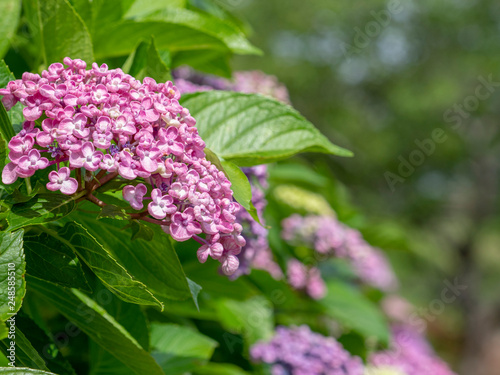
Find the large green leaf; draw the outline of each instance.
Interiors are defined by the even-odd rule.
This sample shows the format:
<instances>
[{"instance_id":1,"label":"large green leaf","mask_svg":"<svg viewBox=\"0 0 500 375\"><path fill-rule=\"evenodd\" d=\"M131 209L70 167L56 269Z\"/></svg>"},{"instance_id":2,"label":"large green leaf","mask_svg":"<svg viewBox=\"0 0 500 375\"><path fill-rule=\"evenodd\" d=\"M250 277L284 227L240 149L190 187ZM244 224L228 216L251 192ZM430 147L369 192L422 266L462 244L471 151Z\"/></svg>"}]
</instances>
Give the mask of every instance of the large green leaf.
<instances>
[{"instance_id":1,"label":"large green leaf","mask_svg":"<svg viewBox=\"0 0 500 375\"><path fill-rule=\"evenodd\" d=\"M128 302L137 304L162 306L161 302L153 296L146 286L139 281L134 279L121 264L116 261L108 250L85 229L82 225L77 222L70 222L57 231L43 227L42 230L52 237L54 242L59 242L58 247L65 247L75 252L96 275L106 287L120 298Z\"/></svg>"},{"instance_id":2,"label":"large green leaf","mask_svg":"<svg viewBox=\"0 0 500 375\"><path fill-rule=\"evenodd\" d=\"M271 338L273 334L274 326L272 307L271 303L264 296L256 296L244 301L240 301L228 299L218 300L216 306L219 317L219 321L224 328L233 333L239 334L243 334L247 345L251 345L260 340L267 340Z\"/></svg>"},{"instance_id":3,"label":"large green leaf","mask_svg":"<svg viewBox=\"0 0 500 375\"><path fill-rule=\"evenodd\" d=\"M170 22L180 25L188 26L192 28L217 38L223 42L232 52L240 54L261 54L262 52L248 41L245 35L234 23L224 20L205 12L199 12L186 9L176 8L164 8L143 18L143 20Z\"/></svg>"},{"instance_id":4,"label":"large green leaf","mask_svg":"<svg viewBox=\"0 0 500 375\"><path fill-rule=\"evenodd\" d=\"M171 80L170 68L167 65L167 61L165 61L168 56L164 54L160 55L155 45L154 38L150 38L149 42L141 42L135 51L130 57L130 68L126 70L124 66L124 71L132 75L137 79L142 81L146 77L150 77L154 79L158 82L165 82Z\"/></svg>"},{"instance_id":5,"label":"large green leaf","mask_svg":"<svg viewBox=\"0 0 500 375\"><path fill-rule=\"evenodd\" d=\"M109 314L130 333L145 350L149 350L149 327L144 313L138 305L127 303L115 298L109 303L104 306ZM91 341L90 348L90 353L91 357L90 364L90 375L126 375L134 373L122 363L93 341Z\"/></svg>"},{"instance_id":6,"label":"large green leaf","mask_svg":"<svg viewBox=\"0 0 500 375\"><path fill-rule=\"evenodd\" d=\"M251 186L249 181L247 177L239 167L235 164L229 161L222 161L221 164L225 173L231 182L231 187L235 199L252 216L254 220L260 223L260 219L258 216L257 211L252 202L252 195Z\"/></svg>"},{"instance_id":7,"label":"large green leaf","mask_svg":"<svg viewBox=\"0 0 500 375\"><path fill-rule=\"evenodd\" d=\"M289 157L300 152L319 152L343 156L352 156L351 152L333 144L324 136L309 122L290 106L269 98L259 95L220 91L207 91L182 96L181 102L196 119L199 133L210 149L225 160L232 161L239 165L246 166L256 165L271 162Z\"/></svg>"},{"instance_id":8,"label":"large green leaf","mask_svg":"<svg viewBox=\"0 0 500 375\"><path fill-rule=\"evenodd\" d=\"M225 363L215 363L211 362L197 368L193 371L193 375L248 375L250 374L239 367L233 364Z\"/></svg>"},{"instance_id":9,"label":"large green leaf","mask_svg":"<svg viewBox=\"0 0 500 375\"><path fill-rule=\"evenodd\" d=\"M16 317L16 366L23 366L45 370L49 370L60 375L76 375L74 370L69 363L62 355L52 338L33 321L24 314L20 312ZM4 340L2 349L5 354L5 350L9 345L9 340Z\"/></svg>"},{"instance_id":10,"label":"large green leaf","mask_svg":"<svg viewBox=\"0 0 500 375\"><path fill-rule=\"evenodd\" d=\"M328 295L319 302L326 307L328 313L344 326L357 332L367 338L374 338L386 344L389 342L390 335L388 325L385 319L377 307L357 290L343 283L333 281L328 283Z\"/></svg>"},{"instance_id":11,"label":"large green leaf","mask_svg":"<svg viewBox=\"0 0 500 375\"><path fill-rule=\"evenodd\" d=\"M105 25L109 25L115 22L122 20L125 14L132 5L135 0L92 0L92 21L91 34L96 43L99 42L95 37L96 30L103 27Z\"/></svg>"},{"instance_id":12,"label":"large green leaf","mask_svg":"<svg viewBox=\"0 0 500 375\"><path fill-rule=\"evenodd\" d=\"M44 360L26 337L22 331L16 327L15 338L15 349L16 365L24 366L36 369L50 371ZM10 340L5 338L0 344L1 350L4 355L10 355L7 351L10 345Z\"/></svg>"},{"instance_id":13,"label":"large green leaf","mask_svg":"<svg viewBox=\"0 0 500 375\"><path fill-rule=\"evenodd\" d=\"M2 340L8 336L8 329L5 323L6 322L0 321L0 340Z\"/></svg>"},{"instance_id":14,"label":"large green leaf","mask_svg":"<svg viewBox=\"0 0 500 375\"><path fill-rule=\"evenodd\" d=\"M256 210L252 203L252 192L250 183L247 177L241 169L234 163L227 161L221 161L215 153L207 147L204 150L207 159L221 171L223 171L231 183L231 188L233 192L233 195L237 202L253 216L256 221L259 221Z\"/></svg>"},{"instance_id":15,"label":"large green leaf","mask_svg":"<svg viewBox=\"0 0 500 375\"><path fill-rule=\"evenodd\" d=\"M72 5L75 10L86 24L89 31L91 30L92 21L92 17L93 11L92 6L95 1L89 0L70 0L71 5Z\"/></svg>"},{"instance_id":16,"label":"large green leaf","mask_svg":"<svg viewBox=\"0 0 500 375\"><path fill-rule=\"evenodd\" d=\"M18 311L21 306L26 290L25 275L25 261L23 249L23 229L16 232L4 232L0 233L0 321L4 321Z\"/></svg>"},{"instance_id":17,"label":"large green leaf","mask_svg":"<svg viewBox=\"0 0 500 375\"><path fill-rule=\"evenodd\" d=\"M154 360L126 330L123 326L118 323L106 310L94 301L82 293L75 290L69 290L54 285L28 276L28 280L30 287L46 299L68 319L76 325L94 341L139 375L147 374L152 375L163 375L162 370Z\"/></svg>"},{"instance_id":18,"label":"large green leaf","mask_svg":"<svg viewBox=\"0 0 500 375\"><path fill-rule=\"evenodd\" d=\"M50 64L56 62L62 62L63 57L78 58L90 63L94 61L93 52L92 41L87 27L80 16L67 0L49 0L51 1L38 0L38 8L40 27L45 58L45 63Z\"/></svg>"},{"instance_id":19,"label":"large green leaf","mask_svg":"<svg viewBox=\"0 0 500 375\"><path fill-rule=\"evenodd\" d=\"M10 367L6 368L0 368L0 374L11 375L58 375L51 372L47 372L45 371L28 368L23 368L17 367L15 368Z\"/></svg>"},{"instance_id":20,"label":"large green leaf","mask_svg":"<svg viewBox=\"0 0 500 375\"><path fill-rule=\"evenodd\" d=\"M2 0L0 3L0 14L2 18L2 22L0 22L0 57L4 56L8 49L10 44L10 41L14 34L18 25L21 9L21 1L17 0Z\"/></svg>"},{"instance_id":21,"label":"large green leaf","mask_svg":"<svg viewBox=\"0 0 500 375\"><path fill-rule=\"evenodd\" d=\"M68 246L58 239L46 232L38 233L31 232L24 236L24 247L27 266L26 269L27 274L65 287L75 288L86 291L91 292L90 286L89 286L82 270L80 261L74 252L72 247Z\"/></svg>"},{"instance_id":22,"label":"large green leaf","mask_svg":"<svg viewBox=\"0 0 500 375\"><path fill-rule=\"evenodd\" d=\"M140 238L131 241L129 231L123 231L125 226L124 222L109 219L95 220L95 215L80 212L76 212L67 219L78 221L85 225L90 234L109 251L113 253L120 262L134 278L145 284L150 291L158 298L162 300L161 297L177 300L187 299L192 297L188 282L178 258L169 241L168 235L164 233L158 225L151 225L150 228L155 235L150 242Z\"/></svg>"},{"instance_id":23,"label":"large green leaf","mask_svg":"<svg viewBox=\"0 0 500 375\"><path fill-rule=\"evenodd\" d=\"M9 81L11 81L15 80L15 79L14 75L13 75L3 59L1 60L0 61L0 88L5 88L7 85Z\"/></svg>"},{"instance_id":24,"label":"large green leaf","mask_svg":"<svg viewBox=\"0 0 500 375\"><path fill-rule=\"evenodd\" d=\"M30 200L22 203L14 204L7 219L10 226L8 229L13 230L31 225L41 224L61 219L70 213L75 207L74 198L60 194L50 193L45 194L39 194Z\"/></svg>"},{"instance_id":25,"label":"large green leaf","mask_svg":"<svg viewBox=\"0 0 500 375\"><path fill-rule=\"evenodd\" d=\"M209 49L205 50L200 48L200 50L184 51L179 51L172 56L172 69L184 65L188 65L195 69L209 74L221 76L227 78L231 78L231 69L229 59L230 61L231 54L226 51L213 50Z\"/></svg>"},{"instance_id":26,"label":"large green leaf","mask_svg":"<svg viewBox=\"0 0 500 375\"><path fill-rule=\"evenodd\" d=\"M156 46L160 49L167 48L172 52L189 50L212 49L243 54L258 53L260 51L251 45L239 29L213 16L178 8L168 8L138 20L125 20L113 22L99 23L100 27L94 27L95 32L93 36L96 58L121 56L130 54L141 40L148 39L152 34L155 38Z\"/></svg>"},{"instance_id":27,"label":"large green leaf","mask_svg":"<svg viewBox=\"0 0 500 375\"><path fill-rule=\"evenodd\" d=\"M216 261L208 261L204 264L199 263L197 260L184 264L185 271L189 278L203 287L203 292L207 293L213 298L221 297L222 298L228 298L236 300L245 300L250 297L257 295L260 292L244 278L239 278L235 280L231 280L226 276L219 274L218 270L220 263Z\"/></svg>"},{"instance_id":28,"label":"large green leaf","mask_svg":"<svg viewBox=\"0 0 500 375\"><path fill-rule=\"evenodd\" d=\"M187 327L171 324L165 324L153 323L151 327L151 345L153 349L153 355L156 359L166 374L173 375L186 373L196 368L205 363L211 357L216 346L217 342Z\"/></svg>"},{"instance_id":29,"label":"large green leaf","mask_svg":"<svg viewBox=\"0 0 500 375\"><path fill-rule=\"evenodd\" d=\"M124 16L124 18L131 18L143 16L151 13L155 11L163 9L169 7L185 7L186 3L186 0L135 0L132 5L127 11Z\"/></svg>"},{"instance_id":30,"label":"large green leaf","mask_svg":"<svg viewBox=\"0 0 500 375\"><path fill-rule=\"evenodd\" d=\"M6 142L4 143L8 143L9 141L15 134L14 130L7 112L3 104L3 103L0 102L0 137ZM6 160L4 158L2 161Z\"/></svg>"}]
</instances>

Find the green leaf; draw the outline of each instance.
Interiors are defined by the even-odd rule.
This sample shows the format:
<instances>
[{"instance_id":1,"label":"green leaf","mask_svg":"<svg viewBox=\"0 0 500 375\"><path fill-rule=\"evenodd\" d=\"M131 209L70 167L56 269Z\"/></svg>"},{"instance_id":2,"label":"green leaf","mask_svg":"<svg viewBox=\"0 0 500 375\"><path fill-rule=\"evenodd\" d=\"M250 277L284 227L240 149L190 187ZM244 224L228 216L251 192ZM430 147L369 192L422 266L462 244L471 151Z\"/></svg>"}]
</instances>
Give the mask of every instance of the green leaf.
<instances>
[{"instance_id":1,"label":"green leaf","mask_svg":"<svg viewBox=\"0 0 500 375\"><path fill-rule=\"evenodd\" d=\"M134 337L137 341L145 350L149 350L149 329L145 314L138 305L127 303L115 298L110 303L105 305L106 311ZM126 366L93 341L90 342L90 353L91 357L90 364L90 375L123 375L134 374Z\"/></svg>"},{"instance_id":2,"label":"green leaf","mask_svg":"<svg viewBox=\"0 0 500 375\"><path fill-rule=\"evenodd\" d=\"M132 5L125 14L123 18L131 18L143 16L151 13L155 11L163 9L169 7L174 7L183 8L186 4L186 0L135 0Z\"/></svg>"},{"instance_id":3,"label":"green leaf","mask_svg":"<svg viewBox=\"0 0 500 375\"><path fill-rule=\"evenodd\" d=\"M23 249L23 238L24 230L14 232L4 232L0 233L0 321L4 321L15 313L20 309L26 291L25 274L25 261Z\"/></svg>"},{"instance_id":4,"label":"green leaf","mask_svg":"<svg viewBox=\"0 0 500 375\"><path fill-rule=\"evenodd\" d=\"M60 242L60 247L64 246L74 251L96 275L106 287L124 301L137 304L146 305L154 305L162 307L161 303L144 284L134 279L127 271L124 267L115 260L107 249L99 242L78 222L70 222L57 231L43 227L42 230L54 238L54 240Z\"/></svg>"},{"instance_id":5,"label":"green leaf","mask_svg":"<svg viewBox=\"0 0 500 375\"><path fill-rule=\"evenodd\" d=\"M188 26L212 36L220 40L233 52L239 54L262 54L262 51L250 44L243 32L237 26L232 23L214 16L208 13L192 11L187 9L173 8L164 8L142 19L144 20L170 22L180 25Z\"/></svg>"},{"instance_id":6,"label":"green leaf","mask_svg":"<svg viewBox=\"0 0 500 375\"><path fill-rule=\"evenodd\" d=\"M289 183L304 185L309 185L315 188L322 188L327 186L329 182L327 178L307 166L299 164L284 164L278 163L269 168L269 181L272 181L278 184Z\"/></svg>"},{"instance_id":7,"label":"green leaf","mask_svg":"<svg viewBox=\"0 0 500 375\"><path fill-rule=\"evenodd\" d=\"M107 219L96 221L94 215L81 212L76 212L67 218L84 224L91 235L105 248L112 253L135 279L141 281L153 293L156 298L164 297L169 299L180 300L190 298L192 295L185 275L176 253L169 241L168 235L164 233L158 225L148 226L154 234L152 241L147 241L140 238L130 241L130 234L126 235L122 234L123 222Z\"/></svg>"},{"instance_id":8,"label":"green leaf","mask_svg":"<svg viewBox=\"0 0 500 375\"><path fill-rule=\"evenodd\" d=\"M231 162L226 161L222 161L221 164L228 178L231 182L231 189L233 190L233 194L236 201L242 205L245 209L250 210L251 200L252 197L251 186L246 175L243 172L237 165Z\"/></svg>"},{"instance_id":9,"label":"green leaf","mask_svg":"<svg viewBox=\"0 0 500 375\"><path fill-rule=\"evenodd\" d=\"M21 1L17 0L4 0L0 2L0 14L2 17L2 21L0 24L0 57L3 57L7 51L9 47L11 39L14 35L16 31L19 21L21 10Z\"/></svg>"},{"instance_id":10,"label":"green leaf","mask_svg":"<svg viewBox=\"0 0 500 375\"><path fill-rule=\"evenodd\" d=\"M254 220L261 224L260 218L258 216L257 211L252 202L252 197L251 186L246 175L241 170L238 166L231 162L225 161L221 161L215 153L206 147L204 150L206 158L220 170L224 172L226 176L231 182L231 188L237 202L240 203L243 208L247 210Z\"/></svg>"},{"instance_id":11,"label":"green leaf","mask_svg":"<svg viewBox=\"0 0 500 375\"><path fill-rule=\"evenodd\" d=\"M330 316L336 319L344 326L357 332L366 338L375 338L383 343L388 344L390 335L388 325L385 319L377 307L357 290L343 283L333 281L328 283L328 293L326 297L319 301L327 310Z\"/></svg>"},{"instance_id":12,"label":"green leaf","mask_svg":"<svg viewBox=\"0 0 500 375\"><path fill-rule=\"evenodd\" d=\"M154 79L158 82L164 82L172 80L170 70L167 64L168 60L166 62L160 55L155 45L154 38L150 38L149 42L141 42L131 57L130 68L126 69L127 61L124 66L124 71L135 77L137 79L142 81L146 77L150 77Z\"/></svg>"},{"instance_id":13,"label":"green leaf","mask_svg":"<svg viewBox=\"0 0 500 375\"><path fill-rule=\"evenodd\" d=\"M252 195L251 186L249 181L247 177L241 169L235 164L226 160L221 162L222 167L228 178L231 182L231 188L233 192L233 195L236 200L252 217L256 221L261 225L260 219L258 216L257 211L252 202Z\"/></svg>"},{"instance_id":14,"label":"green leaf","mask_svg":"<svg viewBox=\"0 0 500 375\"><path fill-rule=\"evenodd\" d=\"M202 288L201 286L192 280L188 278L187 279L187 280L190 290L192 298L198 311L199 311L198 297L200 292L201 292Z\"/></svg>"},{"instance_id":15,"label":"green leaf","mask_svg":"<svg viewBox=\"0 0 500 375\"><path fill-rule=\"evenodd\" d=\"M216 166L218 169L219 170L224 172L228 178L230 178L229 177L223 167L221 161L217 155L211 150L207 147L206 146L204 150L206 159Z\"/></svg>"},{"instance_id":16,"label":"green leaf","mask_svg":"<svg viewBox=\"0 0 500 375\"><path fill-rule=\"evenodd\" d=\"M131 220L131 224L130 224L132 232L132 235L131 240L133 241L137 239L142 239L146 241L151 241L154 237L154 231L152 230L142 222L138 220Z\"/></svg>"},{"instance_id":17,"label":"green leaf","mask_svg":"<svg viewBox=\"0 0 500 375\"><path fill-rule=\"evenodd\" d=\"M97 58L122 56L130 54L140 41L154 36L157 48L162 49L166 48L172 52L191 50L210 49L245 54L255 54L261 52L250 44L241 31L235 27L213 16L178 8L168 8L140 20L128 20L105 23L100 23L100 27L96 28L93 38L95 45L95 53Z\"/></svg>"},{"instance_id":18,"label":"green leaf","mask_svg":"<svg viewBox=\"0 0 500 375\"><path fill-rule=\"evenodd\" d=\"M80 16L87 26L87 29L91 30L92 14L92 5L93 1L91 0L70 0L71 5L72 5L75 10Z\"/></svg>"},{"instance_id":19,"label":"green leaf","mask_svg":"<svg viewBox=\"0 0 500 375\"><path fill-rule=\"evenodd\" d=\"M232 24L239 29L246 35L251 34L252 30L251 26L248 22L237 17L232 13L225 8L231 8L231 5L237 5L237 3L223 2L219 0L190 0L189 2L190 8L197 8L204 12L208 13L218 18L223 20L227 23L231 23Z\"/></svg>"},{"instance_id":20,"label":"green leaf","mask_svg":"<svg viewBox=\"0 0 500 375\"><path fill-rule=\"evenodd\" d=\"M242 166L249 166L272 162L289 157L300 152L319 152L343 156L352 156L351 152L333 144L324 136L309 122L290 106L269 98L260 95L221 91L210 91L184 95L181 99L182 105L189 109L191 114L197 121L197 127L201 136L208 147L220 157L227 161L231 161Z\"/></svg>"},{"instance_id":21,"label":"green leaf","mask_svg":"<svg viewBox=\"0 0 500 375\"><path fill-rule=\"evenodd\" d=\"M75 288L86 291L91 292L90 286L89 286L82 270L80 261L71 247L60 241L46 232L38 233L31 232L24 236L24 245L26 261L26 272L31 276L66 287Z\"/></svg>"},{"instance_id":22,"label":"green leaf","mask_svg":"<svg viewBox=\"0 0 500 375\"><path fill-rule=\"evenodd\" d=\"M251 345L260 340L267 340L271 338L273 334L274 326L272 306L270 302L263 296L256 296L244 301L239 301L228 299L224 299L217 302L216 306L220 322L224 328L233 333L244 335L247 345Z\"/></svg>"},{"instance_id":23,"label":"green leaf","mask_svg":"<svg viewBox=\"0 0 500 375\"><path fill-rule=\"evenodd\" d=\"M3 59L1 60L0 61L0 88L6 88L8 82L15 80L15 79L14 75L13 75Z\"/></svg>"},{"instance_id":24,"label":"green leaf","mask_svg":"<svg viewBox=\"0 0 500 375\"><path fill-rule=\"evenodd\" d=\"M212 298L223 297L238 300L245 300L250 297L255 296L259 291L244 278L239 278L235 280L231 280L226 276L218 274L219 262L215 261L210 262L208 261L204 264L199 263L197 260L184 265L185 272L193 281L203 286L203 291L209 294Z\"/></svg>"},{"instance_id":25,"label":"green leaf","mask_svg":"<svg viewBox=\"0 0 500 375\"><path fill-rule=\"evenodd\" d=\"M171 324L165 324L153 323L151 326L151 345L153 349L153 354L165 373L171 375L178 374L182 374L190 371L205 363L212 355L214 350L218 343L210 338L199 333L187 327Z\"/></svg>"},{"instance_id":26,"label":"green leaf","mask_svg":"<svg viewBox=\"0 0 500 375\"><path fill-rule=\"evenodd\" d=\"M98 216L97 219L108 218L120 220L127 220L131 217L126 213L125 209L114 205L109 204L105 206L104 206Z\"/></svg>"},{"instance_id":27,"label":"green leaf","mask_svg":"<svg viewBox=\"0 0 500 375\"><path fill-rule=\"evenodd\" d=\"M35 349L29 341L21 330L16 328L15 335L15 348L16 365L20 365L37 369L49 371L43 359L40 355ZM10 355L7 351L10 345L11 340L7 339L0 342L1 349L5 356Z\"/></svg>"},{"instance_id":28,"label":"green leaf","mask_svg":"<svg viewBox=\"0 0 500 375\"><path fill-rule=\"evenodd\" d=\"M215 363L211 362L197 368L193 371L193 375L250 375L246 371L235 365L227 363Z\"/></svg>"},{"instance_id":29,"label":"green leaf","mask_svg":"<svg viewBox=\"0 0 500 375\"><path fill-rule=\"evenodd\" d=\"M109 352L119 360L126 365L138 375L148 374L149 375L163 375L162 370L154 360L126 330L103 308L87 296L76 290L69 290L55 286L51 284L28 276L28 280L30 287L46 299L69 320L76 325L100 346Z\"/></svg>"},{"instance_id":30,"label":"green leaf","mask_svg":"<svg viewBox=\"0 0 500 375\"><path fill-rule=\"evenodd\" d=\"M22 129L22 125L25 120L24 117L22 110L24 109L23 105L19 102L7 112L10 122L11 123L15 133L17 133Z\"/></svg>"},{"instance_id":31,"label":"green leaf","mask_svg":"<svg viewBox=\"0 0 500 375\"><path fill-rule=\"evenodd\" d=\"M6 322L0 321L0 340L7 338L8 334L8 329L5 323Z\"/></svg>"},{"instance_id":32,"label":"green leaf","mask_svg":"<svg viewBox=\"0 0 500 375\"><path fill-rule=\"evenodd\" d=\"M39 194L29 201L13 205L10 213L7 219L9 223L9 230L13 230L31 225L41 224L61 219L73 211L75 207L75 202L73 197L69 197L65 195L52 193L48 193L46 194Z\"/></svg>"},{"instance_id":33,"label":"green leaf","mask_svg":"<svg viewBox=\"0 0 500 375\"><path fill-rule=\"evenodd\" d=\"M21 312L20 314L16 315L16 365L36 368L44 370L49 370L61 375L76 375L74 370L69 363L65 360L52 338L33 321ZM9 340L3 343L6 349L9 344ZM70 324L66 328L67 332L74 332L69 330ZM75 326L72 327L77 329Z\"/></svg>"},{"instance_id":34,"label":"green leaf","mask_svg":"<svg viewBox=\"0 0 500 375\"><path fill-rule=\"evenodd\" d=\"M15 136L15 133L11 123L10 119L6 110L3 104L3 103L0 102L0 136L7 142L13 137Z\"/></svg>"},{"instance_id":35,"label":"green leaf","mask_svg":"<svg viewBox=\"0 0 500 375\"><path fill-rule=\"evenodd\" d=\"M11 375L58 375L51 372L42 371L29 368L23 368L17 367L15 368L9 367L7 368L0 368L0 374Z\"/></svg>"},{"instance_id":36,"label":"green leaf","mask_svg":"<svg viewBox=\"0 0 500 375\"><path fill-rule=\"evenodd\" d=\"M78 58L90 63L94 61L92 42L88 29L80 16L67 0L54 0L48 1L38 0L38 9L40 17L40 29L42 33L44 57L47 65L56 62L61 62L65 56L74 59Z\"/></svg>"},{"instance_id":37,"label":"green leaf","mask_svg":"<svg viewBox=\"0 0 500 375\"><path fill-rule=\"evenodd\" d=\"M183 65L187 65L199 71L214 75L221 76L227 78L231 78L232 71L230 65L230 60L231 54L226 51L213 50L209 49L199 49L201 50L184 51L180 51L172 56L172 67L175 68Z\"/></svg>"},{"instance_id":38,"label":"green leaf","mask_svg":"<svg viewBox=\"0 0 500 375\"><path fill-rule=\"evenodd\" d=\"M92 0L92 23L91 34L94 40L98 43L98 39L95 38L96 30L103 27L103 25L108 25L115 22L122 20L125 14L132 5L135 0Z\"/></svg>"}]
</instances>

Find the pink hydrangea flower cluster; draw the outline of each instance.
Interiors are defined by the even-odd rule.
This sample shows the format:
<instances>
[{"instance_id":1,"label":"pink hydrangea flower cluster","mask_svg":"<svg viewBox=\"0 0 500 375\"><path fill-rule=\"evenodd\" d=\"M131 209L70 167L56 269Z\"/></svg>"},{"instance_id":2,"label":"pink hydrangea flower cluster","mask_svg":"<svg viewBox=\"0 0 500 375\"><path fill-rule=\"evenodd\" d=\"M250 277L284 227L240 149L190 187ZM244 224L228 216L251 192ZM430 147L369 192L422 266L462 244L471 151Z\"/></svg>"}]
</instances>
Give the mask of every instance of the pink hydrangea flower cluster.
<instances>
[{"instance_id":1,"label":"pink hydrangea flower cluster","mask_svg":"<svg viewBox=\"0 0 500 375\"><path fill-rule=\"evenodd\" d=\"M327 294L326 286L322 277L319 269L315 267L308 267L301 262L295 259L290 259L287 264L287 277L289 285L294 289L303 291L313 299L321 299Z\"/></svg>"},{"instance_id":2,"label":"pink hydrangea flower cluster","mask_svg":"<svg viewBox=\"0 0 500 375\"><path fill-rule=\"evenodd\" d=\"M392 327L392 341L390 349L372 354L369 358L368 362L374 367L389 367L397 369L408 375L456 375L445 362L436 356L435 352L425 338L418 332L407 325L401 325Z\"/></svg>"},{"instance_id":3,"label":"pink hydrangea flower cluster","mask_svg":"<svg viewBox=\"0 0 500 375\"><path fill-rule=\"evenodd\" d=\"M200 261L205 262L208 257L221 261L224 273L233 275L239 264L237 256L245 242L241 234L241 226L234 221L241 206L232 199L231 184L224 174L206 159L204 151L205 144L198 133L195 120L186 109L179 104L180 92L171 82L159 83L148 77L142 83L119 69L109 70L105 64L98 66L95 62L88 71L85 61L64 58L64 64L56 63L40 74L24 73L21 80L9 82L7 88L0 90L2 101L8 110L18 102L22 103L25 120L22 131L11 139L8 145L10 161L2 172L3 183L11 184L19 177L29 177L39 170L56 164L56 169L50 172L47 189L70 195L82 190L81 172L85 173L87 184L94 178L107 181L116 176L129 180L142 179L143 183L126 185L123 189L123 197L136 210L145 210L134 215L157 223L178 242L193 238L202 244L197 254Z\"/></svg>"},{"instance_id":4,"label":"pink hydrangea flower cluster","mask_svg":"<svg viewBox=\"0 0 500 375\"><path fill-rule=\"evenodd\" d=\"M274 336L269 343L261 342L251 347L250 354L253 361L266 363L271 365L271 375L277 375L363 375L363 363L359 357L353 356L343 348L341 344L332 337L326 337L314 332L308 326L304 325L299 327L278 327Z\"/></svg>"},{"instance_id":5,"label":"pink hydrangea flower cluster","mask_svg":"<svg viewBox=\"0 0 500 375\"><path fill-rule=\"evenodd\" d=\"M303 244L312 248L323 256L331 256L346 259L350 262L357 276L365 283L385 291L391 291L397 288L397 279L388 261L382 251L369 245L363 238L360 232L341 223L335 217L310 215L304 217L299 215L293 215L282 221L282 237L289 242Z\"/></svg>"}]
</instances>

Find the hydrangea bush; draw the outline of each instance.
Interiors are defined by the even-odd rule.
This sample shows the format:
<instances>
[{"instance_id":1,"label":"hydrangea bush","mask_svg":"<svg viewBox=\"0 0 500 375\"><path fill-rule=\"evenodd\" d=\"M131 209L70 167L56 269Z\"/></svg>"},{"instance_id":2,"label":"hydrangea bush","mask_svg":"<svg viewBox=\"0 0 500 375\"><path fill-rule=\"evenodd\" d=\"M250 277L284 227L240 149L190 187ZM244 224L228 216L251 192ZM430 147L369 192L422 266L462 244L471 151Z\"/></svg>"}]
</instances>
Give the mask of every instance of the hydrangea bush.
<instances>
[{"instance_id":1,"label":"hydrangea bush","mask_svg":"<svg viewBox=\"0 0 500 375\"><path fill-rule=\"evenodd\" d=\"M322 183L327 192L341 183L296 154L305 152L327 163L338 163L332 156L352 156L351 152L335 145L293 108L286 88L277 78L259 71L231 72L227 61L235 54L259 54L235 18L217 2L69 1L65 0L33 1L8 0L1 5L0 52L0 198L0 374L65 375L83 374L100 375L264 374L283 375L391 375L452 374L421 334L405 336L413 327L392 328L387 321L395 314L385 311L398 283L384 252L364 239L359 231L347 226L338 208L348 204L346 197L317 193ZM337 270L334 259L347 260L356 275L356 281Z\"/></svg>"}]
</instances>

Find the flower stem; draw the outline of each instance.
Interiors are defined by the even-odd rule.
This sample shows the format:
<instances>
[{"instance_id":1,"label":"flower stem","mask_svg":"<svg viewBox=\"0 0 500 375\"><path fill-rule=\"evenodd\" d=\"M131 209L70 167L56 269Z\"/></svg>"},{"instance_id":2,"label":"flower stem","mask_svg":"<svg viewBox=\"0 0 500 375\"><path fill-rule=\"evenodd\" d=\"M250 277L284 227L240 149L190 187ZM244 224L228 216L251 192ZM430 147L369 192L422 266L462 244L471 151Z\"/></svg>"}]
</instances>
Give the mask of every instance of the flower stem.
<instances>
[{"instance_id":1,"label":"flower stem","mask_svg":"<svg viewBox=\"0 0 500 375\"><path fill-rule=\"evenodd\" d=\"M107 205L102 201L100 200L89 192L86 196L86 199L95 204L99 206L99 207L103 207Z\"/></svg>"},{"instance_id":2,"label":"flower stem","mask_svg":"<svg viewBox=\"0 0 500 375\"><path fill-rule=\"evenodd\" d=\"M141 219L145 216L149 214L148 210L146 210L139 213L131 213L129 214L132 220L133 219Z\"/></svg>"},{"instance_id":3,"label":"flower stem","mask_svg":"<svg viewBox=\"0 0 500 375\"><path fill-rule=\"evenodd\" d=\"M192 238L197 242L203 245L205 245L209 243L204 239L197 235L193 235Z\"/></svg>"},{"instance_id":4,"label":"flower stem","mask_svg":"<svg viewBox=\"0 0 500 375\"><path fill-rule=\"evenodd\" d=\"M82 181L81 174L81 169L79 168L75 169L76 179L78 183L78 187L77 191L81 191L82 190L82 186L81 179Z\"/></svg>"},{"instance_id":5,"label":"flower stem","mask_svg":"<svg viewBox=\"0 0 500 375\"><path fill-rule=\"evenodd\" d=\"M26 186L28 195L30 195L32 191L32 185L31 187L30 177L26 177L28 178L25 178Z\"/></svg>"},{"instance_id":6,"label":"flower stem","mask_svg":"<svg viewBox=\"0 0 500 375\"><path fill-rule=\"evenodd\" d=\"M109 173L103 177L104 176L100 174L104 171L100 171L96 177L100 180L98 182L93 184L92 187L92 191L93 191L102 186L113 179L118 176L118 172ZM106 173L105 170L104 173Z\"/></svg>"},{"instance_id":7,"label":"flower stem","mask_svg":"<svg viewBox=\"0 0 500 375\"><path fill-rule=\"evenodd\" d=\"M148 217L140 217L139 219L144 221L163 226L169 225L170 224L166 221L163 221L155 219Z\"/></svg>"}]
</instances>

